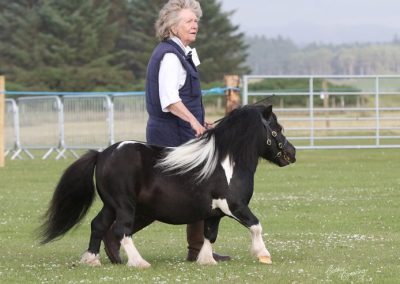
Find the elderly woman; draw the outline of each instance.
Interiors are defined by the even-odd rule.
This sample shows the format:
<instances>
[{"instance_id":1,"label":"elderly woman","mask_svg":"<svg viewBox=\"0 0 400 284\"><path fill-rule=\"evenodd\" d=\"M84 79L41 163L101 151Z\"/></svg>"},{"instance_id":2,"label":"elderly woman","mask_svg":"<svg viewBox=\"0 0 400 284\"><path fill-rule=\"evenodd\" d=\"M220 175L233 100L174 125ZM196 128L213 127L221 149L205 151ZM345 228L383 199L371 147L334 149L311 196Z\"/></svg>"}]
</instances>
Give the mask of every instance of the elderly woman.
<instances>
[{"instance_id":1,"label":"elderly woman","mask_svg":"<svg viewBox=\"0 0 400 284\"><path fill-rule=\"evenodd\" d=\"M192 0L170 0L161 10L156 25L157 34L161 42L155 49L149 61L147 72L146 91L146 104L149 115L146 134L148 143L165 146L178 146L199 135L205 131L204 124L204 110L201 97L201 91L198 72L196 68L199 62L195 49L191 49L188 45L195 41L198 30L198 20L202 14L199 2Z\"/></svg>"},{"instance_id":2,"label":"elderly woman","mask_svg":"<svg viewBox=\"0 0 400 284\"><path fill-rule=\"evenodd\" d=\"M147 124L146 135L148 144L172 147L178 146L202 134L205 130L204 109L202 101L199 75L197 67L200 63L196 50L189 47L196 39L198 28L198 21L202 15L202 11L199 2L192 0L169 0L161 10L155 26L157 35L160 41L154 50L148 64L146 82L146 105L149 118ZM187 225L188 261L195 261L204 241L204 221ZM113 242L111 233L104 240L106 252L112 262L120 262L118 243ZM230 260L230 256L224 256L214 253L214 259L218 261ZM135 222L136 231L141 230L142 224Z\"/></svg>"}]
</instances>

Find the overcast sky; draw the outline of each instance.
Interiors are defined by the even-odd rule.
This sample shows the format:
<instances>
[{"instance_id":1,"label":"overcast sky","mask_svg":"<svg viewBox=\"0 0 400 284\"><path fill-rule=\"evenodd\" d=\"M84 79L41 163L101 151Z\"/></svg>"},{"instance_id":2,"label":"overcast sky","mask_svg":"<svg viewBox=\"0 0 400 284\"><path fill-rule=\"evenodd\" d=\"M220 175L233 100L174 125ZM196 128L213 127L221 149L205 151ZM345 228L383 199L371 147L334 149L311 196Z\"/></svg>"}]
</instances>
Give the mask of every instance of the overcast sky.
<instances>
[{"instance_id":1,"label":"overcast sky","mask_svg":"<svg viewBox=\"0 0 400 284\"><path fill-rule=\"evenodd\" d=\"M333 44L360 42L385 42L392 41L396 33L400 38L400 0L219 0L224 11L237 10L231 20L235 24L239 25L242 31L250 35L265 35L270 38L279 35L290 38L300 44L305 44L310 42L335 43Z\"/></svg>"}]
</instances>

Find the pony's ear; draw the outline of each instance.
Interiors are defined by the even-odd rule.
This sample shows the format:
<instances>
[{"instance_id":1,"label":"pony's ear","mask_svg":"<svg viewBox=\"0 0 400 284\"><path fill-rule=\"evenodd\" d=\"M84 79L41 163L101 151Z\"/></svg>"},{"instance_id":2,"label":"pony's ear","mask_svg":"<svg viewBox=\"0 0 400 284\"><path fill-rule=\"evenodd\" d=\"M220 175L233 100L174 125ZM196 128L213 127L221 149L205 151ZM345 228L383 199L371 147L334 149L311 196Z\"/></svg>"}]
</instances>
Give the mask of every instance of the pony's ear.
<instances>
[{"instance_id":1,"label":"pony's ear","mask_svg":"<svg viewBox=\"0 0 400 284\"><path fill-rule=\"evenodd\" d=\"M262 113L263 117L268 120L271 117L272 113L272 105L269 105L265 107Z\"/></svg>"}]
</instances>

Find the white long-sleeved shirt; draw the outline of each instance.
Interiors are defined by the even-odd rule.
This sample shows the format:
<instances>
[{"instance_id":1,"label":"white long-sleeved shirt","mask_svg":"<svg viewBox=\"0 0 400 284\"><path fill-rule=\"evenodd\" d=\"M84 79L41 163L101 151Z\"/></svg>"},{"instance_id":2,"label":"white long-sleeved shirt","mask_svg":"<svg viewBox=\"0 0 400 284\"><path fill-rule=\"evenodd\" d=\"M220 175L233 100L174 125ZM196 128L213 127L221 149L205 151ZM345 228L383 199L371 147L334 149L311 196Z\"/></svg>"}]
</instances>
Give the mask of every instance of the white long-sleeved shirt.
<instances>
[{"instance_id":1,"label":"white long-sleeved shirt","mask_svg":"<svg viewBox=\"0 0 400 284\"><path fill-rule=\"evenodd\" d=\"M179 95L179 90L184 84L186 80L187 73L176 54L172 53L166 53L163 58L160 64L159 75L159 92L161 107L164 112L169 112L167 107L172 104L179 102L181 99ZM192 56L197 57L197 54L193 48L192 50L189 46L185 47L182 43L179 38L175 37L170 38L180 46L187 56L189 51L192 51ZM198 63L196 66L199 64L198 58L194 58L193 61Z\"/></svg>"}]
</instances>

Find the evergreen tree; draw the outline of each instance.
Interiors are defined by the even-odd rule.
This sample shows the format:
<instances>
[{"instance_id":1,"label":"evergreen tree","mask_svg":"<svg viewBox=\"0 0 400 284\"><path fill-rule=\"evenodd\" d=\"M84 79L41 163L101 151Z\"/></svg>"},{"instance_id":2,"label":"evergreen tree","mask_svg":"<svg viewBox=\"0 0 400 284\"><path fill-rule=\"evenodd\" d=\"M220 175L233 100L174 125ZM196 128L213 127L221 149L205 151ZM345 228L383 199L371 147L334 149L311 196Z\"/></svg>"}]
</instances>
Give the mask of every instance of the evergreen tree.
<instances>
[{"instance_id":1,"label":"evergreen tree","mask_svg":"<svg viewBox=\"0 0 400 284\"><path fill-rule=\"evenodd\" d=\"M136 81L144 81L146 74L147 64L152 52L158 41L155 36L155 30L154 25L160 9L166 2L165 0L154 0L148 1L136 0L132 0L127 3L126 23L122 28L121 36L118 40L117 46L118 60L124 67L124 69L130 70L134 75Z\"/></svg>"},{"instance_id":2,"label":"evergreen tree","mask_svg":"<svg viewBox=\"0 0 400 284\"><path fill-rule=\"evenodd\" d=\"M7 75L7 81L14 82L19 71L29 68L32 68L41 61L38 57L38 47L36 44L36 36L38 32L40 19L37 10L39 1L17 0L12 2L5 0L0 0L0 74Z\"/></svg>"},{"instance_id":3,"label":"evergreen tree","mask_svg":"<svg viewBox=\"0 0 400 284\"><path fill-rule=\"evenodd\" d=\"M99 89L120 89L120 86L132 81L132 75L129 71L123 70L122 66L117 64L114 52L118 35L118 22L112 12L116 1L98 0L81 1L77 0L61 1L56 0L38 1L19 0L3 6L0 22L8 21L4 38L0 45L0 58L6 62L4 73L9 77L8 81L20 83L25 89L38 90L81 91ZM14 85L18 88L18 84Z\"/></svg>"},{"instance_id":4,"label":"evergreen tree","mask_svg":"<svg viewBox=\"0 0 400 284\"><path fill-rule=\"evenodd\" d=\"M139 83L142 90L148 61L157 42L154 26L159 11L167 0L85 0L0 0L0 73L7 75L8 89L75 91L104 90L132 90L134 82ZM215 0L202 0L203 17L200 22L200 31L197 41L194 45L198 50L202 63L200 67L203 82L221 81L225 73L241 74L249 71L244 65L247 47L244 43L243 34L238 31L238 27L231 24L229 18L232 13L222 13L220 4Z\"/></svg>"}]
</instances>

